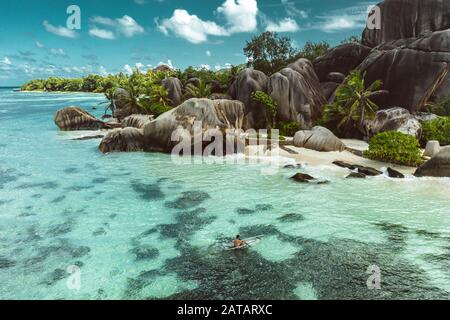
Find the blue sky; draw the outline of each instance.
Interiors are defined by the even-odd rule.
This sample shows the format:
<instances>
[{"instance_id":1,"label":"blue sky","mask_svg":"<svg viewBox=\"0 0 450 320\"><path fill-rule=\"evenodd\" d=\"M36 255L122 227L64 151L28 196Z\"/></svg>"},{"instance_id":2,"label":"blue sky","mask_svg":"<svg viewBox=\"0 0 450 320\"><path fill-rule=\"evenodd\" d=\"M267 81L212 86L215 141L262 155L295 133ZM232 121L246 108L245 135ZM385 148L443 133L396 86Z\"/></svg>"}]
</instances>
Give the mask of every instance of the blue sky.
<instances>
[{"instance_id":1,"label":"blue sky","mask_svg":"<svg viewBox=\"0 0 450 320\"><path fill-rule=\"evenodd\" d=\"M79 77L90 73L103 74L125 72L137 66L143 70L154 67L162 63L171 64L177 68L185 68L189 65L214 69L245 62L242 50L246 40L266 30L277 31L292 38L297 46L301 47L308 40L316 41L325 40L334 45L353 35L360 35L364 26L367 7L376 2L347 0L138 0L3 0L0 15L0 85L18 85L34 78L46 78L50 76ZM68 29L67 24L67 8L71 5L77 5L81 11L81 30Z\"/></svg>"}]
</instances>

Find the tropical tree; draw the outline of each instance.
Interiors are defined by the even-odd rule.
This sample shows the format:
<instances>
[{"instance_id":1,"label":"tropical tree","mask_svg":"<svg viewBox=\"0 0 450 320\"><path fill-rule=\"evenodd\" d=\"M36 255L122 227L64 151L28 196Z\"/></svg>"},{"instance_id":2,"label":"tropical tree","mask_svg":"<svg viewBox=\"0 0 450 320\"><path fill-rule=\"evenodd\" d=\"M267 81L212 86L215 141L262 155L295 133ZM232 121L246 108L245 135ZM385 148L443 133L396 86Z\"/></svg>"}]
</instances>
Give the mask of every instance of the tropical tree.
<instances>
[{"instance_id":1,"label":"tropical tree","mask_svg":"<svg viewBox=\"0 0 450 320\"><path fill-rule=\"evenodd\" d=\"M197 85L190 83L186 86L186 95L187 97L198 98L208 98L211 94L211 85L200 79L199 80L197 84Z\"/></svg>"},{"instance_id":2,"label":"tropical tree","mask_svg":"<svg viewBox=\"0 0 450 320\"><path fill-rule=\"evenodd\" d=\"M292 40L288 37L279 37L277 33L266 31L258 36L253 37L251 41L247 42L243 52L249 59L253 59L253 64L254 68L270 75L278 71L286 65L286 62L290 61L295 56L296 52L294 48Z\"/></svg>"},{"instance_id":3,"label":"tropical tree","mask_svg":"<svg viewBox=\"0 0 450 320\"><path fill-rule=\"evenodd\" d=\"M307 42L306 42L304 46L295 56L294 60L296 60L300 58L304 58L307 59L312 62L318 58L319 57L324 55L330 48L330 44L325 41L320 42L316 43L309 41Z\"/></svg>"},{"instance_id":4,"label":"tropical tree","mask_svg":"<svg viewBox=\"0 0 450 320\"><path fill-rule=\"evenodd\" d=\"M364 79L365 75L362 74L360 70L353 70L344 83L337 88L336 93L335 103L330 105L325 106L324 122L330 126L335 128L335 130L341 134L345 133L350 128L355 127L361 133L364 138L368 138L369 134L366 120L373 119L378 108L372 99L377 96L388 92L384 90L379 90L383 83L379 80L375 81L366 88Z\"/></svg>"}]
</instances>

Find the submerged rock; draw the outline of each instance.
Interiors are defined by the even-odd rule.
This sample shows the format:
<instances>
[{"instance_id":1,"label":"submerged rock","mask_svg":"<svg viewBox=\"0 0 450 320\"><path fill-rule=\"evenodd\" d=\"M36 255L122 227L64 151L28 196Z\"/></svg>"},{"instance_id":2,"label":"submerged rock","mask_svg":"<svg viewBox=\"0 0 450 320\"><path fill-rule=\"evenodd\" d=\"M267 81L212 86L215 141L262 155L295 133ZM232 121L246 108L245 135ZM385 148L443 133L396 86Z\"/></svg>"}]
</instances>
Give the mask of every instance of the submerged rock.
<instances>
[{"instance_id":1,"label":"submerged rock","mask_svg":"<svg viewBox=\"0 0 450 320\"><path fill-rule=\"evenodd\" d=\"M248 68L241 71L237 76L235 80L230 87L228 93L233 99L241 101L245 107L245 119L244 128L246 129L255 128L253 129L266 128L266 115L265 108L251 98L251 94L256 91L267 92L268 77L263 72Z\"/></svg>"},{"instance_id":2,"label":"submerged rock","mask_svg":"<svg viewBox=\"0 0 450 320\"><path fill-rule=\"evenodd\" d=\"M356 172L352 172L346 177L347 179L354 178L366 178L366 175L362 173Z\"/></svg>"},{"instance_id":3,"label":"submerged rock","mask_svg":"<svg viewBox=\"0 0 450 320\"><path fill-rule=\"evenodd\" d=\"M79 130L97 130L101 129L108 128L108 125L102 121L98 119L86 111L79 107L71 106L72 107L67 107L60 110L55 114L54 122L60 129L64 131Z\"/></svg>"},{"instance_id":4,"label":"submerged rock","mask_svg":"<svg viewBox=\"0 0 450 320\"><path fill-rule=\"evenodd\" d=\"M392 167L388 167L387 169L387 173L389 177L393 178L397 178L402 179L406 177L400 172L396 170L391 168Z\"/></svg>"},{"instance_id":5,"label":"submerged rock","mask_svg":"<svg viewBox=\"0 0 450 320\"><path fill-rule=\"evenodd\" d=\"M317 126L310 130L305 130L299 131L295 134L293 142L296 147L301 147L318 151L330 152L331 151L345 151L345 144L332 133L331 131L323 127Z\"/></svg>"},{"instance_id":6,"label":"submerged rock","mask_svg":"<svg viewBox=\"0 0 450 320\"><path fill-rule=\"evenodd\" d=\"M375 176L380 175L383 173L382 172L373 168L364 166L347 163L343 161L334 161L333 164L343 168L347 168L351 170L355 170L359 173L361 173L367 176Z\"/></svg>"},{"instance_id":7,"label":"submerged rock","mask_svg":"<svg viewBox=\"0 0 450 320\"><path fill-rule=\"evenodd\" d=\"M298 173L296 174L289 179L291 179L299 183L304 183L323 184L327 184L330 182L325 180L320 180L313 177L307 174L302 173Z\"/></svg>"},{"instance_id":8,"label":"submerged rock","mask_svg":"<svg viewBox=\"0 0 450 320\"><path fill-rule=\"evenodd\" d=\"M435 177L450 177L450 146L446 146L448 147L443 147L439 153L421 166L417 170L414 175L418 177L430 176Z\"/></svg>"},{"instance_id":9,"label":"submerged rock","mask_svg":"<svg viewBox=\"0 0 450 320\"><path fill-rule=\"evenodd\" d=\"M99 148L102 153L117 152L130 152L143 151L144 147L143 134L143 130L129 127L122 129L115 129L109 132L103 139L100 144Z\"/></svg>"}]
</instances>

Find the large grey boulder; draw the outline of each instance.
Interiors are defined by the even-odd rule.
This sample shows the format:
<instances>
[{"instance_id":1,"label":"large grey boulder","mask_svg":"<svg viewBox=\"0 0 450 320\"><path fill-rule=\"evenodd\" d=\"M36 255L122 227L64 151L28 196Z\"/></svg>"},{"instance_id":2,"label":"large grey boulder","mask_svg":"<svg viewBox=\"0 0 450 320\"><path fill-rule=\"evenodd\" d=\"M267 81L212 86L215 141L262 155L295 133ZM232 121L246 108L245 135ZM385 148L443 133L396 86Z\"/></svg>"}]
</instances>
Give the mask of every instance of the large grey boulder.
<instances>
[{"instance_id":1,"label":"large grey boulder","mask_svg":"<svg viewBox=\"0 0 450 320\"><path fill-rule=\"evenodd\" d=\"M209 133L214 134L216 130L225 136L225 130L242 129L244 118L244 106L242 102L230 100L220 100L200 99L194 98L186 101L179 106L163 114L153 121L147 124L144 128L144 144L145 150L150 151L171 152L174 146L178 144L178 141L172 141L172 134L177 131L184 138L186 133L191 137L194 138L194 122L201 122L201 130L202 134Z\"/></svg>"},{"instance_id":2,"label":"large grey boulder","mask_svg":"<svg viewBox=\"0 0 450 320\"><path fill-rule=\"evenodd\" d=\"M170 105L174 107L180 105L183 99L183 93L182 89L183 87L181 82L178 78L172 77L167 77L169 78L165 78L162 82L162 86L168 91L168 97L170 100Z\"/></svg>"},{"instance_id":3,"label":"large grey boulder","mask_svg":"<svg viewBox=\"0 0 450 320\"><path fill-rule=\"evenodd\" d=\"M54 118L55 124L63 131L88 130L97 130L106 128L110 127L105 123L83 109L79 107L75 106L71 106L58 110Z\"/></svg>"},{"instance_id":4,"label":"large grey boulder","mask_svg":"<svg viewBox=\"0 0 450 320\"><path fill-rule=\"evenodd\" d=\"M141 129L148 123L154 119L154 116L152 115L139 114L135 114L125 118L121 123L121 124L123 128L130 127Z\"/></svg>"},{"instance_id":5,"label":"large grey boulder","mask_svg":"<svg viewBox=\"0 0 450 320\"><path fill-rule=\"evenodd\" d=\"M425 150L423 156L426 157L433 157L437 155L440 151L441 147L440 146L440 142L438 141L433 140L427 142Z\"/></svg>"},{"instance_id":6,"label":"large grey boulder","mask_svg":"<svg viewBox=\"0 0 450 320\"><path fill-rule=\"evenodd\" d=\"M109 132L102 140L99 147L100 151L104 153L117 152L130 152L143 151L143 130L135 128L130 127L122 129L115 129Z\"/></svg>"},{"instance_id":7,"label":"large grey boulder","mask_svg":"<svg viewBox=\"0 0 450 320\"><path fill-rule=\"evenodd\" d=\"M446 0L386 0L378 5L381 12L381 29L371 29L366 28L363 33L363 44L370 47L374 47L380 44L394 40L421 37L431 32L450 29L450 1Z\"/></svg>"},{"instance_id":8,"label":"large grey boulder","mask_svg":"<svg viewBox=\"0 0 450 320\"><path fill-rule=\"evenodd\" d=\"M430 176L433 177L450 177L450 146L446 147L442 147L440 152L428 161L418 168L414 175L418 177Z\"/></svg>"},{"instance_id":9,"label":"large grey boulder","mask_svg":"<svg viewBox=\"0 0 450 320\"><path fill-rule=\"evenodd\" d=\"M420 121L406 109L398 107L393 108L381 110L377 112L374 120L369 122L369 129L371 134L374 135L378 133L389 131L397 131L414 136L418 139L420 139L422 132L422 127Z\"/></svg>"},{"instance_id":10,"label":"large grey boulder","mask_svg":"<svg viewBox=\"0 0 450 320\"><path fill-rule=\"evenodd\" d=\"M323 82L320 84L323 92L326 99L330 104L334 102L335 98L335 92L339 85L339 83L333 82Z\"/></svg>"},{"instance_id":11,"label":"large grey boulder","mask_svg":"<svg viewBox=\"0 0 450 320\"><path fill-rule=\"evenodd\" d=\"M355 42L343 44L330 50L324 55L318 58L314 62L314 69L321 82L329 81L328 74L335 72L341 73L347 75L353 70L369 55L371 48L368 47Z\"/></svg>"},{"instance_id":12,"label":"large grey boulder","mask_svg":"<svg viewBox=\"0 0 450 320\"><path fill-rule=\"evenodd\" d=\"M359 67L366 74L365 83L371 83L376 80L381 80L383 84L383 89L388 90L388 94L377 97L374 101L383 109L393 106L398 106L408 109L411 113L420 112L431 99L447 95L450 90L450 29L442 31L438 31L421 38L399 40L381 45L373 50L369 56L365 59Z\"/></svg>"},{"instance_id":13,"label":"large grey boulder","mask_svg":"<svg viewBox=\"0 0 450 320\"><path fill-rule=\"evenodd\" d=\"M305 130L299 131L295 134L293 142L296 147L301 147L318 151L326 152L337 151L345 151L345 144L334 135L331 131L323 127L317 126L310 130Z\"/></svg>"},{"instance_id":14,"label":"large grey boulder","mask_svg":"<svg viewBox=\"0 0 450 320\"><path fill-rule=\"evenodd\" d=\"M278 103L278 112L277 117L279 121L288 122L296 122L301 123L310 128L316 120L321 117L323 105L327 102L318 78L311 63L305 59L299 59L299 60L271 76L268 83L268 94Z\"/></svg>"},{"instance_id":15,"label":"large grey boulder","mask_svg":"<svg viewBox=\"0 0 450 320\"><path fill-rule=\"evenodd\" d=\"M246 129L255 128L253 129L265 128L267 124L267 120L265 108L261 104L257 103L251 98L251 94L256 91L267 92L268 77L263 72L250 68L246 68L237 75L235 80L230 87L228 93L232 98L232 99L241 101L245 106L245 119L244 128Z\"/></svg>"},{"instance_id":16,"label":"large grey boulder","mask_svg":"<svg viewBox=\"0 0 450 320\"><path fill-rule=\"evenodd\" d=\"M112 104L113 117L120 121L126 117L131 115L140 113L142 110L137 106L131 103L130 94L125 89L121 88L117 88L114 92L112 97L111 106Z\"/></svg>"}]
</instances>

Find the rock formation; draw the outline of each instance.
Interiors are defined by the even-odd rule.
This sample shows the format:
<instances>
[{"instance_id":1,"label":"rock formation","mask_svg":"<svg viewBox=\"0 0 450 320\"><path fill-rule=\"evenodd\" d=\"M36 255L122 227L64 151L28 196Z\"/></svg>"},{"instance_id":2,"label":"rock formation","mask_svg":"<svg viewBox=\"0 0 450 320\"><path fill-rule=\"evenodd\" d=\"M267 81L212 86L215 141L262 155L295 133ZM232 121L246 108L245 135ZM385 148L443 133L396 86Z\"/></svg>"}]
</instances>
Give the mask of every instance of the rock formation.
<instances>
[{"instance_id":1,"label":"rock formation","mask_svg":"<svg viewBox=\"0 0 450 320\"><path fill-rule=\"evenodd\" d=\"M183 92L182 88L183 88L181 81L177 78L173 77L168 77L162 81L162 85L168 92L168 97L170 100L170 105L174 107L178 106L182 102L183 98Z\"/></svg>"},{"instance_id":2,"label":"rock formation","mask_svg":"<svg viewBox=\"0 0 450 320\"><path fill-rule=\"evenodd\" d=\"M148 123L154 119L153 115L135 114L125 118L121 123L121 124L123 128L130 127L141 129Z\"/></svg>"},{"instance_id":3,"label":"rock formation","mask_svg":"<svg viewBox=\"0 0 450 320\"><path fill-rule=\"evenodd\" d=\"M265 108L251 98L251 94L256 91L267 92L268 77L263 72L249 68L243 70L237 75L236 79L230 87L227 93L233 98L231 99L242 101L245 107L245 119L244 128L248 129L252 128L256 129L265 128L267 120Z\"/></svg>"},{"instance_id":4,"label":"rock formation","mask_svg":"<svg viewBox=\"0 0 450 320\"><path fill-rule=\"evenodd\" d=\"M95 117L86 111L79 107L72 106L61 109L57 112L54 118L54 122L60 129L64 131L79 130L97 130L102 129L109 128L107 124L100 120Z\"/></svg>"},{"instance_id":5,"label":"rock formation","mask_svg":"<svg viewBox=\"0 0 450 320\"><path fill-rule=\"evenodd\" d=\"M301 147L318 151L330 152L331 151L344 151L345 147L344 143L340 140L329 130L323 127L317 126L310 130L305 130L299 131L295 134L293 143L297 147Z\"/></svg>"},{"instance_id":6,"label":"rock formation","mask_svg":"<svg viewBox=\"0 0 450 320\"><path fill-rule=\"evenodd\" d=\"M369 129L372 135L383 132L390 131L397 131L414 136L419 140L422 134L422 127L420 122L407 110L399 107L394 107L396 108L392 108L378 111L374 120L369 122Z\"/></svg>"},{"instance_id":7,"label":"rock formation","mask_svg":"<svg viewBox=\"0 0 450 320\"><path fill-rule=\"evenodd\" d=\"M440 152L428 161L418 168L414 175L418 177L430 176L433 177L450 177L450 146L442 147Z\"/></svg>"},{"instance_id":8,"label":"rock formation","mask_svg":"<svg viewBox=\"0 0 450 320\"><path fill-rule=\"evenodd\" d=\"M279 121L288 122L295 122L300 123L310 128L313 124L322 114L322 109L327 100L324 95L322 88L312 65L307 59L300 59L299 60L271 76L268 83L268 94L278 103L278 112L277 117Z\"/></svg>"},{"instance_id":9,"label":"rock formation","mask_svg":"<svg viewBox=\"0 0 450 320\"><path fill-rule=\"evenodd\" d=\"M111 131L105 136L101 142L99 147L100 151L104 153L117 152L131 152L142 151L144 150L143 139L143 130L135 128L129 127L122 129L115 129Z\"/></svg>"}]
</instances>

